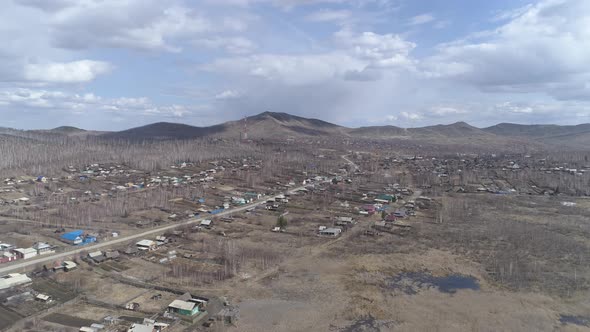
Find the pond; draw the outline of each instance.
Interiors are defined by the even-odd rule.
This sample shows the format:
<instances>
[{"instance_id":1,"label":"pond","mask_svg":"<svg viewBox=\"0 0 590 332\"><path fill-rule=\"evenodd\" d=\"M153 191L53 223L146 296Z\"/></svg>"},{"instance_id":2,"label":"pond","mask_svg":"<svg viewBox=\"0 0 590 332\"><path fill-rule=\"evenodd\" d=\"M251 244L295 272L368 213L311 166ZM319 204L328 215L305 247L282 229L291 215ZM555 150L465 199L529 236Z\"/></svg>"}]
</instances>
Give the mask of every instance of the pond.
<instances>
[{"instance_id":1,"label":"pond","mask_svg":"<svg viewBox=\"0 0 590 332\"><path fill-rule=\"evenodd\" d=\"M434 276L430 273L426 271L421 272L403 272L394 277L389 280L389 287L393 289L398 290L410 295L417 294L420 289L437 288L440 292L452 294L461 289L480 290L480 285L476 277L457 274L453 274L445 276Z\"/></svg>"},{"instance_id":2,"label":"pond","mask_svg":"<svg viewBox=\"0 0 590 332\"><path fill-rule=\"evenodd\" d=\"M569 315L565 315L561 314L560 317L559 321L563 324L572 324L582 326L590 327L590 317L579 316Z\"/></svg>"}]
</instances>

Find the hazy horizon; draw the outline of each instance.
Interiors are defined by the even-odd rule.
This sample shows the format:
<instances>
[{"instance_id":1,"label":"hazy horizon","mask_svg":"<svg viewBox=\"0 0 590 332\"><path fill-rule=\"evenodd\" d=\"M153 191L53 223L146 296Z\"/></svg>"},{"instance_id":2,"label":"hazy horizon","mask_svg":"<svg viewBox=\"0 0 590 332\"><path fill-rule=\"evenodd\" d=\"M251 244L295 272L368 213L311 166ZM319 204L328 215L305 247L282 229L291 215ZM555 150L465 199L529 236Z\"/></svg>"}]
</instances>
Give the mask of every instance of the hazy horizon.
<instances>
[{"instance_id":1,"label":"hazy horizon","mask_svg":"<svg viewBox=\"0 0 590 332\"><path fill-rule=\"evenodd\" d=\"M354 128L390 126L405 129L421 128L426 127L440 125L446 126L447 125L451 125L463 122L471 126L481 129L487 128L502 124L507 124L527 126L547 126L551 125L562 126L573 126L589 124L589 123L566 124L546 123L524 123L504 122L500 122L484 126L476 126L466 121L460 120L446 123L444 122L421 126L409 127L405 127L390 123L381 125L377 124L356 126L348 126L336 123L326 119L312 117L306 118L320 120L334 124L343 127L354 129ZM102 131L106 132L113 131L120 131L161 123L177 124L193 126L194 127L208 127L234 121L239 121L247 117L258 115L259 114L251 114L238 119L229 119L225 121L202 126L185 123L181 121L158 121L141 124L136 125L132 127L127 127L116 129L101 129L88 127L87 128L69 124L63 124L58 126L52 127L23 128L3 126L0 127L18 130L53 130L62 127L71 127L87 131Z\"/></svg>"}]
</instances>

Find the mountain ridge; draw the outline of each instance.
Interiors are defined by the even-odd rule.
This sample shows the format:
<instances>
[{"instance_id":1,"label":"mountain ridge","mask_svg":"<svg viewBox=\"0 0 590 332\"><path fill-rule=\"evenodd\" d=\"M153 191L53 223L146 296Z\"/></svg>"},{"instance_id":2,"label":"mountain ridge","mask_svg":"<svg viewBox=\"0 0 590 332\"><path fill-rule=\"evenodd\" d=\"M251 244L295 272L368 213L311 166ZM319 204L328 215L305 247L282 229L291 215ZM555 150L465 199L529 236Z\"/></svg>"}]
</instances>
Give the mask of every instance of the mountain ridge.
<instances>
[{"instance_id":1,"label":"mountain ridge","mask_svg":"<svg viewBox=\"0 0 590 332\"><path fill-rule=\"evenodd\" d=\"M93 136L106 139L145 140L160 140L206 138L237 139L273 139L329 137L372 139L395 139L414 140L439 144L493 144L494 146L537 143L554 147L564 145L579 149L590 147L590 124L569 125L541 124L530 125L509 123L500 123L490 127L479 128L462 121L453 123L411 128L405 128L392 125L368 126L352 128L339 125L318 119L299 116L281 112L264 112L237 120L224 122L216 125L199 127L186 124L169 122L157 122L120 131L106 132L89 131L69 126L63 126L48 130L21 131L5 128L1 131L8 134L45 133L56 135L84 137Z\"/></svg>"}]
</instances>

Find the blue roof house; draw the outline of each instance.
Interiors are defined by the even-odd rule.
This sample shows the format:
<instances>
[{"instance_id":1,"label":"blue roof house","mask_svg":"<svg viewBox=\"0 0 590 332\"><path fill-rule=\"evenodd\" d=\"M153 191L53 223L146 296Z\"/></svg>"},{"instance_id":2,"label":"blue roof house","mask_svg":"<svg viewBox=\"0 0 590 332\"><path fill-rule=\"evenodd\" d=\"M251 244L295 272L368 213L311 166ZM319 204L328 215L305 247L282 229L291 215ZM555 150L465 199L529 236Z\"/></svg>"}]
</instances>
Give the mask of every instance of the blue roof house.
<instances>
[{"instance_id":1,"label":"blue roof house","mask_svg":"<svg viewBox=\"0 0 590 332\"><path fill-rule=\"evenodd\" d=\"M97 240L95 236L88 235L84 235L84 231L82 230L76 230L71 232L65 233L61 236L61 240L72 245L84 245L95 242Z\"/></svg>"}]
</instances>

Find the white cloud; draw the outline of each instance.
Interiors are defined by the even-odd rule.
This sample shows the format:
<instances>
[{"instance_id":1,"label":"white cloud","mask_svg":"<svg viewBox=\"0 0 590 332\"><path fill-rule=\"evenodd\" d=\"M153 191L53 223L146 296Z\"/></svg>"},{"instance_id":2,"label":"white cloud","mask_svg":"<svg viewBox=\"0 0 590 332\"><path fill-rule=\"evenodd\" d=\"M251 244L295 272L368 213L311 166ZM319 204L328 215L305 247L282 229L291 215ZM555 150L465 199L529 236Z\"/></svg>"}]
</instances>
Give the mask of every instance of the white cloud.
<instances>
[{"instance_id":1,"label":"white cloud","mask_svg":"<svg viewBox=\"0 0 590 332\"><path fill-rule=\"evenodd\" d=\"M495 109L499 111L514 113L518 113L529 114L533 113L534 111L533 107L529 105L517 104L510 102L506 102L495 105Z\"/></svg>"},{"instance_id":2,"label":"white cloud","mask_svg":"<svg viewBox=\"0 0 590 332\"><path fill-rule=\"evenodd\" d=\"M409 20L409 24L412 25L420 25L428 23L434 21L435 19L433 15L429 13L425 13L425 14L418 15L413 17Z\"/></svg>"},{"instance_id":3,"label":"white cloud","mask_svg":"<svg viewBox=\"0 0 590 332\"><path fill-rule=\"evenodd\" d=\"M53 45L61 48L75 50L101 47L126 48L145 50L160 50L177 52L182 49L181 42L204 35L224 31L241 31L247 28L247 23L237 17L233 17L209 15L202 11L184 6L182 1L174 0L170 1L148 0L88 0L72 2L64 2L58 6L47 6L46 2L31 0L20 0L20 4L36 7L49 12L46 21L51 33Z\"/></svg>"},{"instance_id":4,"label":"white cloud","mask_svg":"<svg viewBox=\"0 0 590 332\"><path fill-rule=\"evenodd\" d=\"M337 22L345 20L351 17L352 15L351 11L347 10L338 10L322 9L311 13L306 16L306 20L314 22Z\"/></svg>"},{"instance_id":5,"label":"white cloud","mask_svg":"<svg viewBox=\"0 0 590 332\"><path fill-rule=\"evenodd\" d=\"M218 100L223 100L236 99L242 97L242 95L240 92L233 90L225 90L221 92L217 94L216 94L214 98Z\"/></svg>"},{"instance_id":6,"label":"white cloud","mask_svg":"<svg viewBox=\"0 0 590 332\"><path fill-rule=\"evenodd\" d=\"M156 105L146 97L132 98L127 97L115 98L104 98L91 93L79 94L55 90L46 90L19 88L17 89L0 89L0 110L3 108L35 109L58 110L78 114L92 112L113 112L131 115L156 115L178 117L183 117L192 112L188 107L181 105Z\"/></svg>"},{"instance_id":7,"label":"white cloud","mask_svg":"<svg viewBox=\"0 0 590 332\"><path fill-rule=\"evenodd\" d=\"M112 65L106 62L100 61L84 60L74 61L75 62L60 63L54 62L50 63L32 64L26 64L24 68L24 79L31 81L37 81L53 83L80 83L92 81L98 76L107 73L112 69Z\"/></svg>"},{"instance_id":8,"label":"white cloud","mask_svg":"<svg viewBox=\"0 0 590 332\"><path fill-rule=\"evenodd\" d=\"M428 75L445 77L475 85L486 91L507 92L544 93L560 99L575 98L590 99L590 90L584 87L590 76L590 67L587 60L590 56L590 2L583 0L547 0L510 13L503 18L511 20L492 31L476 34L464 40L440 46L438 54L426 60L423 67Z\"/></svg>"},{"instance_id":9,"label":"white cloud","mask_svg":"<svg viewBox=\"0 0 590 332\"><path fill-rule=\"evenodd\" d=\"M258 54L245 57L224 58L216 59L213 62L202 67L201 69L235 75L244 75L262 78L269 80L276 80L286 84L294 85L307 84L333 79L342 75L349 70L361 70L366 66L363 62L341 53L328 53L324 54L290 55L266 54Z\"/></svg>"},{"instance_id":10,"label":"white cloud","mask_svg":"<svg viewBox=\"0 0 590 332\"><path fill-rule=\"evenodd\" d=\"M335 39L337 43L346 47L355 57L369 61L372 66L383 67L404 67L408 68L413 67L414 61L409 57L409 53L416 47L415 43L407 41L398 35L394 34L379 34L372 32L355 33L347 29L343 29L335 33Z\"/></svg>"},{"instance_id":11,"label":"white cloud","mask_svg":"<svg viewBox=\"0 0 590 332\"><path fill-rule=\"evenodd\" d=\"M400 113L400 116L407 120L413 120L411 121L421 120L425 117L419 113L409 112L404 111Z\"/></svg>"}]
</instances>

